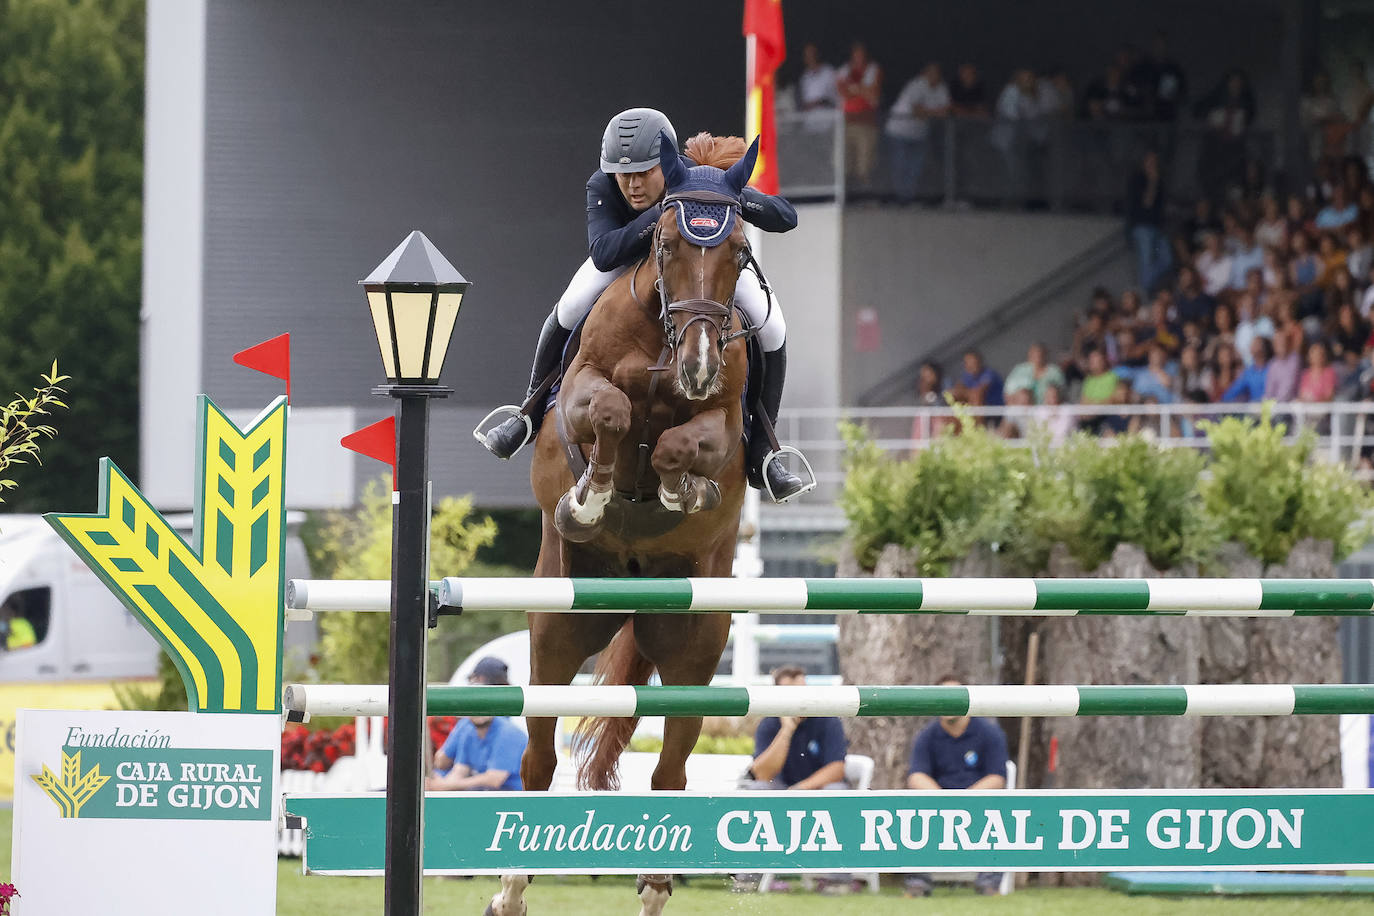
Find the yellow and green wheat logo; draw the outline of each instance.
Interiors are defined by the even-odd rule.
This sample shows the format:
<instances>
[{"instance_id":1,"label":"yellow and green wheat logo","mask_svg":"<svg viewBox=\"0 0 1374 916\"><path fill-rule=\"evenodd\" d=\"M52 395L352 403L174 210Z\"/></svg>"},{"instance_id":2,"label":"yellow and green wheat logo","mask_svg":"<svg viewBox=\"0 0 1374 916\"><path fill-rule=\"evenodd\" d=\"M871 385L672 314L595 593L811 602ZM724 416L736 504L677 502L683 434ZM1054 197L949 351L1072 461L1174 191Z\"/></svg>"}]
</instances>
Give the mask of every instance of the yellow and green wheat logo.
<instances>
[{"instance_id":1,"label":"yellow and green wheat logo","mask_svg":"<svg viewBox=\"0 0 1374 916\"><path fill-rule=\"evenodd\" d=\"M284 398L278 398L243 432L203 394L198 402L196 525L193 546L187 544L110 459L101 459L99 510L96 514L48 514L46 519L164 648L180 670L192 709L204 712L279 712L283 616L285 439L287 410Z\"/></svg>"},{"instance_id":2,"label":"yellow and green wheat logo","mask_svg":"<svg viewBox=\"0 0 1374 916\"><path fill-rule=\"evenodd\" d=\"M44 765L40 774L31 777L57 805L62 818L75 818L80 816L80 808L111 778L100 773L100 765L96 764L85 774L81 774L81 750L69 755L63 750L60 780Z\"/></svg>"}]
</instances>

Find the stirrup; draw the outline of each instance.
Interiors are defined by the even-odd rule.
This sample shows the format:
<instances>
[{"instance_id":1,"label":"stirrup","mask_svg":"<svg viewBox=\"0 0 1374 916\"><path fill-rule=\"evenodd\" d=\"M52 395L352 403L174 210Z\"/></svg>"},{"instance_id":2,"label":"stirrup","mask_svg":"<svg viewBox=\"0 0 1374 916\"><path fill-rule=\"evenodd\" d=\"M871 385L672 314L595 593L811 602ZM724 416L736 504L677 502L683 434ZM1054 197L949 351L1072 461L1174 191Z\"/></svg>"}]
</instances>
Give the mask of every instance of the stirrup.
<instances>
[{"instance_id":1,"label":"stirrup","mask_svg":"<svg viewBox=\"0 0 1374 916\"><path fill-rule=\"evenodd\" d=\"M495 418L508 413L521 419L525 427L525 437L517 448L513 451L512 455L529 443L534 433L533 423L529 415L523 412L521 405L502 405L489 412L474 428L472 432L474 439L480 443L490 451L491 447L487 439L487 434L493 429L501 424L490 422Z\"/></svg>"},{"instance_id":2,"label":"stirrup","mask_svg":"<svg viewBox=\"0 0 1374 916\"><path fill-rule=\"evenodd\" d=\"M798 449L792 446L781 446L766 455L760 467L760 474L764 488L773 503L782 504L811 491L817 487L818 482L813 470L806 456ZM770 465L775 461L779 461L785 455L793 455L800 461L804 475L800 475L805 482L797 492L783 499L779 500L773 492L767 471Z\"/></svg>"}]
</instances>

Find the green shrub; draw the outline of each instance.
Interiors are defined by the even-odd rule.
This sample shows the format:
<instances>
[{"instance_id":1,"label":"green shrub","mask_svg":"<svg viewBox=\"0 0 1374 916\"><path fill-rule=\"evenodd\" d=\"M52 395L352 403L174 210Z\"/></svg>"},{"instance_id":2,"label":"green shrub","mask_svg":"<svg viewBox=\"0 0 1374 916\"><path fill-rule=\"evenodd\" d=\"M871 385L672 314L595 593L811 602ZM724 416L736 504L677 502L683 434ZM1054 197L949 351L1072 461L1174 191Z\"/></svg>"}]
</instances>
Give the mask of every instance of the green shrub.
<instances>
[{"instance_id":1,"label":"green shrub","mask_svg":"<svg viewBox=\"0 0 1374 916\"><path fill-rule=\"evenodd\" d=\"M882 547L890 543L917 549L920 574L928 576L948 575L951 564L978 546L1004 542L1012 535L1033 465L1029 451L1009 446L1003 439L961 417L961 432L947 431L907 461L889 459L859 427L847 424L842 431L846 441L846 481L839 501L849 521L849 531L859 563L871 569Z\"/></svg>"},{"instance_id":2,"label":"green shrub","mask_svg":"<svg viewBox=\"0 0 1374 916\"><path fill-rule=\"evenodd\" d=\"M907 460L889 458L858 426L844 425L847 476L840 501L847 517L849 538L860 564L871 569L885 544L919 549L919 575L947 575L953 562L979 547L1001 547L1007 574L1034 574L1045 570L1052 545L1063 542L1081 565L1090 570L1108 560L1119 543L1138 544L1161 571L1189 563L1208 564L1222 541L1236 541L1266 563L1282 562L1298 540L1313 538L1333 541L1338 562L1370 538L1374 494L1343 467L1312 460L1314 439L1309 432L1286 444L1284 427L1272 425L1267 414L1259 421L1229 418L1207 426L1211 455L1187 448L1164 449L1141 435L1102 440L1079 433L1058 448L1019 449L961 419L962 432L941 436Z\"/></svg>"},{"instance_id":3,"label":"green shrub","mask_svg":"<svg viewBox=\"0 0 1374 916\"><path fill-rule=\"evenodd\" d=\"M1333 541L1337 562L1366 541L1371 533L1366 519L1374 505L1369 489L1342 467L1313 460L1314 436L1306 430L1292 442L1285 442L1286 426L1271 422L1268 407L1259 419L1230 417L1204 426L1211 447L1210 478L1203 482L1201 492L1206 511L1215 519L1222 538L1242 544L1249 553L1266 563L1283 562L1297 541L1311 537Z\"/></svg>"},{"instance_id":4,"label":"green shrub","mask_svg":"<svg viewBox=\"0 0 1374 916\"><path fill-rule=\"evenodd\" d=\"M1027 572L1044 570L1051 546L1062 542L1085 569L1092 570L1110 558L1118 543L1132 543L1141 547L1156 568L1168 569L1186 562L1204 562L1215 548L1216 536L1199 502L1198 486L1204 458L1189 448L1164 449L1137 434L1104 441L1080 432L1058 448L1044 453L1032 476L1010 546L1014 565Z\"/></svg>"}]
</instances>

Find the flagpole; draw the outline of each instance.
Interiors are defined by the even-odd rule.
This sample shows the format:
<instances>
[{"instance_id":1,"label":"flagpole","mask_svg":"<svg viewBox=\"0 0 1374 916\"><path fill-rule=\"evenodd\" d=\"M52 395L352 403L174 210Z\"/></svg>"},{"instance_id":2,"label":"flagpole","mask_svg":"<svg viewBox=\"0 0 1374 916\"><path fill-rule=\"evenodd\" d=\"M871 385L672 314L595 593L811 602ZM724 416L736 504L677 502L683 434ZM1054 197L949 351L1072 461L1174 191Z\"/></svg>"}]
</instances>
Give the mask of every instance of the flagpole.
<instances>
[{"instance_id":1,"label":"flagpole","mask_svg":"<svg viewBox=\"0 0 1374 916\"><path fill-rule=\"evenodd\" d=\"M760 492L748 486L743 506L740 528L742 536L738 539L733 567L734 574L739 577L758 577L763 575L763 564L761 555ZM732 676L737 687L754 683L760 674L758 650L754 627L756 621L754 615L747 613L734 614L733 625ZM757 37L751 33L746 35L746 122L744 136L746 144L752 141L752 135L761 125L751 125L750 111ZM748 222L744 222L746 240L757 256L762 246L762 231Z\"/></svg>"}]
</instances>

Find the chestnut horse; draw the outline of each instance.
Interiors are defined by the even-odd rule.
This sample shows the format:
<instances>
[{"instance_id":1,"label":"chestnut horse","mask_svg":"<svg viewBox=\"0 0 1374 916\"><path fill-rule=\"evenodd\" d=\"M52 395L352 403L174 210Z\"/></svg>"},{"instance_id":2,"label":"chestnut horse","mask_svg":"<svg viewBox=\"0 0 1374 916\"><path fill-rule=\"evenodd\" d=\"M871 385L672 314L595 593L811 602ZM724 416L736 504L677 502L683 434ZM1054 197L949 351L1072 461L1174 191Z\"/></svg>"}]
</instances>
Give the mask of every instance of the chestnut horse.
<instances>
[{"instance_id":1,"label":"chestnut horse","mask_svg":"<svg viewBox=\"0 0 1374 916\"><path fill-rule=\"evenodd\" d=\"M745 330L731 305L735 285L750 253L739 218L739 195L753 169L758 143L743 154L743 140L700 135L688 143L688 153L702 165L682 160L666 135L660 142L666 195L650 255L614 282L602 295L582 328L579 350L568 364L554 410L536 440L531 482L543 514L543 536L536 576L730 576L746 485L742 397L748 376ZM730 628L729 614L530 614L531 684L568 685L587 659L600 652L595 671L600 684L646 684L655 669L668 685L707 685L716 671ZM579 788L618 789L617 761L635 729L635 718L584 719L576 740ZM651 786L655 791L686 788L685 762L700 733L701 718L669 718ZM548 790L555 771L555 719L531 717L521 776L526 791ZM495 916L524 913L525 876L507 875L487 911ZM671 875L643 875L638 879L643 914L659 913L671 892Z\"/></svg>"}]
</instances>

